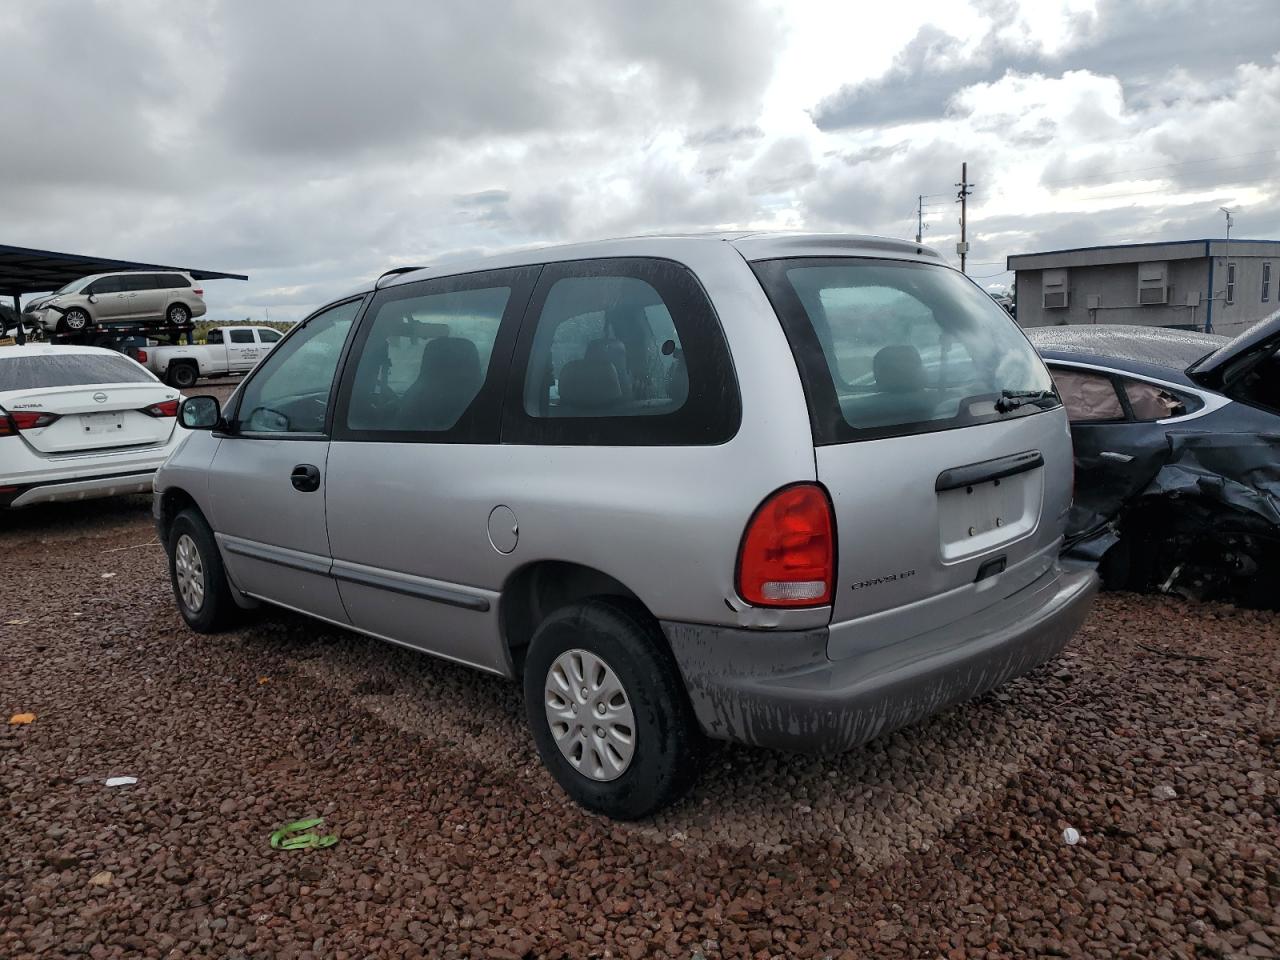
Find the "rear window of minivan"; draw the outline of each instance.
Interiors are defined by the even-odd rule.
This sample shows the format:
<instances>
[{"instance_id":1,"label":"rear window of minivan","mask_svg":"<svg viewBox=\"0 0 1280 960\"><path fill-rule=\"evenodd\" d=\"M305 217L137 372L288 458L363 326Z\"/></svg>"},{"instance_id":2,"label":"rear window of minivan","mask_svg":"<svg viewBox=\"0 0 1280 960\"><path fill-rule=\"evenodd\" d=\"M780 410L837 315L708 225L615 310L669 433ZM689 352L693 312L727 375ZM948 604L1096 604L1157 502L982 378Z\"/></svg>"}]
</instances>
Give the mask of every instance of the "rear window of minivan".
<instances>
[{"instance_id":1,"label":"rear window of minivan","mask_svg":"<svg viewBox=\"0 0 1280 960\"><path fill-rule=\"evenodd\" d=\"M945 430L1034 413L1059 404L1052 381L1037 353L1007 313L964 276L944 266L918 262L860 258L814 258L762 261L752 265L785 328L803 380L815 438L820 444ZM1029 400L1000 412L996 401L1013 396Z\"/></svg>"}]
</instances>

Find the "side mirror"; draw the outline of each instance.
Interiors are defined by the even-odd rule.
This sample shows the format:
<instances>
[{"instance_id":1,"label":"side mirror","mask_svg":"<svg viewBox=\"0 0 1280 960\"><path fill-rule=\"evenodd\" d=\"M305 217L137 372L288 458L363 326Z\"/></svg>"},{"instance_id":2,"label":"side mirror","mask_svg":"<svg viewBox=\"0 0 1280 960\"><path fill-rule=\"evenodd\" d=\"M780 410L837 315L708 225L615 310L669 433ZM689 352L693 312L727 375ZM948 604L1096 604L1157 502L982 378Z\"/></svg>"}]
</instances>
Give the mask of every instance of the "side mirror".
<instances>
[{"instance_id":1,"label":"side mirror","mask_svg":"<svg viewBox=\"0 0 1280 960\"><path fill-rule=\"evenodd\" d=\"M179 407L179 422L183 427L193 430L213 430L222 422L219 400L215 397L210 395L198 395L184 399Z\"/></svg>"},{"instance_id":2,"label":"side mirror","mask_svg":"<svg viewBox=\"0 0 1280 960\"><path fill-rule=\"evenodd\" d=\"M96 304L98 301L98 297L94 294L89 294L87 299L90 304Z\"/></svg>"}]
</instances>

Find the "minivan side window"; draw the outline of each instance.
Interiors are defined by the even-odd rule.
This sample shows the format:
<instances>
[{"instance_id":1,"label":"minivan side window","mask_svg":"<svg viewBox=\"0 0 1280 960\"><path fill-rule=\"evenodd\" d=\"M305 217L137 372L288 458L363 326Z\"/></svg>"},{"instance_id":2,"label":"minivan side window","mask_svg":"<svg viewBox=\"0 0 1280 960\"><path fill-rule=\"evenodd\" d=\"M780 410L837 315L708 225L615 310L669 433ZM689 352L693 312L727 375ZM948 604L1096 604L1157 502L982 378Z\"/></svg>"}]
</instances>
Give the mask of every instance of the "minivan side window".
<instances>
[{"instance_id":1,"label":"minivan side window","mask_svg":"<svg viewBox=\"0 0 1280 960\"><path fill-rule=\"evenodd\" d=\"M142 274L130 274L122 278L123 282L123 288L127 291L137 292L144 291L148 291L157 288L156 279L154 275Z\"/></svg>"},{"instance_id":2,"label":"minivan side window","mask_svg":"<svg viewBox=\"0 0 1280 960\"><path fill-rule=\"evenodd\" d=\"M1051 373L1058 392L1067 411L1069 421L1075 423L1123 421L1126 417L1112 378L1102 373L1059 367L1051 367Z\"/></svg>"},{"instance_id":3,"label":"minivan side window","mask_svg":"<svg viewBox=\"0 0 1280 960\"><path fill-rule=\"evenodd\" d=\"M620 445L675 445L721 443L735 434L740 418L740 400L728 350L714 310L690 270L671 261L641 258L553 263L544 270L523 327L515 368L523 375L514 379L506 407L503 442Z\"/></svg>"},{"instance_id":4,"label":"minivan side window","mask_svg":"<svg viewBox=\"0 0 1280 960\"><path fill-rule=\"evenodd\" d=\"M124 278L119 276L101 278L93 283L84 292L90 295L97 295L114 294L122 292L126 289L124 285Z\"/></svg>"},{"instance_id":5,"label":"minivan side window","mask_svg":"<svg viewBox=\"0 0 1280 960\"><path fill-rule=\"evenodd\" d=\"M334 439L351 440L418 440L428 442L497 442L506 369L521 314L531 292L539 267L527 267L432 279L395 285L378 291L357 334L340 392Z\"/></svg>"},{"instance_id":6,"label":"minivan side window","mask_svg":"<svg viewBox=\"0 0 1280 960\"><path fill-rule=\"evenodd\" d=\"M314 434L324 432L331 390L343 346L362 301L355 299L326 309L305 320L292 336L269 354L243 388L235 415L238 432L252 434Z\"/></svg>"}]
</instances>

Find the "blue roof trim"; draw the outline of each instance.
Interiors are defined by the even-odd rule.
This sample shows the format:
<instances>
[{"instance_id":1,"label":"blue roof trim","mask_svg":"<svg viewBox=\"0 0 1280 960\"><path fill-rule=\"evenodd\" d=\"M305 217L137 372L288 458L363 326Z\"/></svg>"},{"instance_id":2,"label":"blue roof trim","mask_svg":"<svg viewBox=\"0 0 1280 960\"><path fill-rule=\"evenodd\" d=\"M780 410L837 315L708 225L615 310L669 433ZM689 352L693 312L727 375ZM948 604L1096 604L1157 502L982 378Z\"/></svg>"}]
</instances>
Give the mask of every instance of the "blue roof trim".
<instances>
[{"instance_id":1,"label":"blue roof trim","mask_svg":"<svg viewBox=\"0 0 1280 960\"><path fill-rule=\"evenodd\" d=\"M1090 252L1104 250L1122 250L1146 247L1197 244L1203 244L1205 248L1205 256L1209 256L1212 243L1227 243L1226 238L1202 238L1200 239L1161 241L1154 241L1126 244L1110 244L1042 251L1009 255L1006 258L1006 269L1014 269L1008 264L1012 259L1022 257L1046 256L1082 252ZM1244 239L1230 239L1230 244L1280 244L1280 240Z\"/></svg>"}]
</instances>

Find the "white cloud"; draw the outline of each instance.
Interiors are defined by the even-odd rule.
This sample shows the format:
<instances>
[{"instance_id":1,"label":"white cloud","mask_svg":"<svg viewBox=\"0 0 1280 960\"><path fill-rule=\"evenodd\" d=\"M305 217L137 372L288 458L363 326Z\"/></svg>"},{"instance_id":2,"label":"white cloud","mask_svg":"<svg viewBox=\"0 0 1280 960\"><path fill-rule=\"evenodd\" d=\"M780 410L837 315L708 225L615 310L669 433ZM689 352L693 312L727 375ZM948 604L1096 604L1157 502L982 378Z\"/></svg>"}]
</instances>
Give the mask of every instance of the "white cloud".
<instances>
[{"instance_id":1,"label":"white cloud","mask_svg":"<svg viewBox=\"0 0 1280 960\"><path fill-rule=\"evenodd\" d=\"M1215 233L1220 203L1237 206L1237 233L1267 236L1279 231L1280 19L1251 12L1250 0L1226 13L1181 0L1032 2L936 0L901 6L718 0L695 4L570 0L552 7L452 1L426 12L409 0L373 7L350 0L114 4L54 0L0 8L0 34L9 39L0 66L0 113L18 137L0 156L0 242L248 272L252 282L207 285L213 315L294 317L392 266L530 244L648 231L738 227L804 227L911 236L917 194L932 195L926 240L949 252L956 237L954 191L962 159L970 163L972 272L993 283L1007 253L1081 243Z\"/></svg>"}]
</instances>

